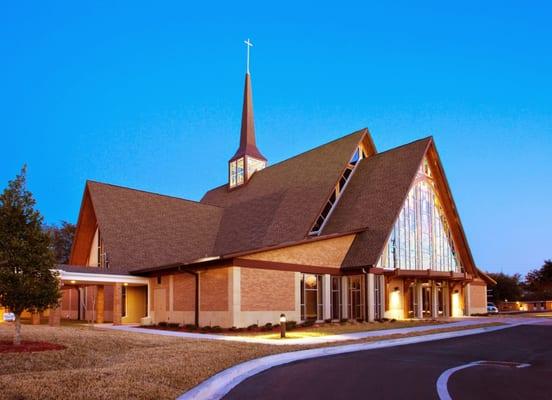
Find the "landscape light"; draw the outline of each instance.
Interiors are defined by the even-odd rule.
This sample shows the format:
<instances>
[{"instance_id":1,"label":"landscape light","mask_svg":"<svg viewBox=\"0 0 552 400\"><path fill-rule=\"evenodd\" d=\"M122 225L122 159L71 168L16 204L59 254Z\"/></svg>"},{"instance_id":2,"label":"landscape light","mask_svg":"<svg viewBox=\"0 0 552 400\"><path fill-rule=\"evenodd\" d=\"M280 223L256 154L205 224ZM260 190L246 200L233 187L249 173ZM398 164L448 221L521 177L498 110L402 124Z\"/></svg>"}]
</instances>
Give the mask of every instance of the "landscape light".
<instances>
[{"instance_id":1,"label":"landscape light","mask_svg":"<svg viewBox=\"0 0 552 400\"><path fill-rule=\"evenodd\" d=\"M280 316L280 334L281 338L285 338L286 334L286 323L287 319L285 314L283 312Z\"/></svg>"}]
</instances>

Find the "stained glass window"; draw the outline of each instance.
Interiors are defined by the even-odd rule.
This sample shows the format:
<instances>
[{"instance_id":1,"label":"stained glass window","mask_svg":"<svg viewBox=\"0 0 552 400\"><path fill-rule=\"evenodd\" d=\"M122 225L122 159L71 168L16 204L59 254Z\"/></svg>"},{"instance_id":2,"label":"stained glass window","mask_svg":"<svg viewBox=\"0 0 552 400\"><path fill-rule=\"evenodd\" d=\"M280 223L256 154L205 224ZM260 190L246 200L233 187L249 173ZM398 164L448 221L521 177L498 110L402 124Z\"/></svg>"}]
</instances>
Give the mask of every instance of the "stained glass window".
<instances>
[{"instance_id":1,"label":"stained glass window","mask_svg":"<svg viewBox=\"0 0 552 400\"><path fill-rule=\"evenodd\" d=\"M454 244L446 218L438 197L434 189L429 166L425 159L423 164L418 174L418 181L411 190L396 221L392 232L378 263L379 267L391 269L406 269L462 272L462 268L458 260Z\"/></svg>"}]
</instances>

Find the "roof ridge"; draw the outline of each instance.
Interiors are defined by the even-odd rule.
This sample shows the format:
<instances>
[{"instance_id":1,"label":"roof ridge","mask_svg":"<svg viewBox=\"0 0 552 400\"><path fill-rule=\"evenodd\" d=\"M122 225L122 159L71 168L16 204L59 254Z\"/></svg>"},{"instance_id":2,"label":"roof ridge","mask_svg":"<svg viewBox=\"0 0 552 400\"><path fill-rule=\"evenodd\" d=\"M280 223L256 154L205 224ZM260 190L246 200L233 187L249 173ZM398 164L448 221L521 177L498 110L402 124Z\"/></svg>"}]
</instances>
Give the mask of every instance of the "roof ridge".
<instances>
[{"instance_id":1,"label":"roof ridge","mask_svg":"<svg viewBox=\"0 0 552 400\"><path fill-rule=\"evenodd\" d=\"M280 161L274 164L269 165L263 169L255 172L252 177L257 174L261 174L265 171L269 170L274 167L283 163L294 159L309 153L327 146L344 139L357 134L361 133L365 133L369 132L367 127L358 130L335 139L313 148L307 150L295 155ZM211 189L205 192L204 197L208 193L223 187L227 186L227 182L226 184L222 184ZM209 204L207 203L201 203L204 204Z\"/></svg>"},{"instance_id":2,"label":"roof ridge","mask_svg":"<svg viewBox=\"0 0 552 400\"><path fill-rule=\"evenodd\" d=\"M379 155L383 155L386 153L400 149L414 144L426 140L432 140L433 142L433 136L431 135L426 137L414 140L408 143L391 148L381 152L375 153L374 155L367 158L365 159L368 160Z\"/></svg>"},{"instance_id":3,"label":"roof ridge","mask_svg":"<svg viewBox=\"0 0 552 400\"><path fill-rule=\"evenodd\" d=\"M207 206L219 209L224 209L218 206L206 203L202 203L199 201L192 200L183 198L154 192L141 189L137 189L129 187L110 183L102 182L97 181L88 179L85 184L92 183L106 186L110 186L115 188L139 192L156 196L173 199L200 205Z\"/></svg>"}]
</instances>

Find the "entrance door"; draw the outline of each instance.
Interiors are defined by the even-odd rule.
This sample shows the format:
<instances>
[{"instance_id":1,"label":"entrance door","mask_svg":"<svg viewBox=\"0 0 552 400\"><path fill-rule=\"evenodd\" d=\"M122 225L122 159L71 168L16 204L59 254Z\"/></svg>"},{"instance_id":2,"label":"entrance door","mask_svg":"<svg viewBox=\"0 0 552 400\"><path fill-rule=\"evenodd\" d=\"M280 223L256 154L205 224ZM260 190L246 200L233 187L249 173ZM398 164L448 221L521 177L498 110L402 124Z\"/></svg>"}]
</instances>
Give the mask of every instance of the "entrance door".
<instances>
[{"instance_id":1,"label":"entrance door","mask_svg":"<svg viewBox=\"0 0 552 400\"><path fill-rule=\"evenodd\" d=\"M155 318L157 322L164 322L167 320L166 305L166 289L162 288L158 288L154 290L154 304Z\"/></svg>"},{"instance_id":2,"label":"entrance door","mask_svg":"<svg viewBox=\"0 0 552 400\"><path fill-rule=\"evenodd\" d=\"M424 318L430 318L432 315L432 292L431 287L427 286L423 286L425 287L422 287L422 314Z\"/></svg>"}]
</instances>

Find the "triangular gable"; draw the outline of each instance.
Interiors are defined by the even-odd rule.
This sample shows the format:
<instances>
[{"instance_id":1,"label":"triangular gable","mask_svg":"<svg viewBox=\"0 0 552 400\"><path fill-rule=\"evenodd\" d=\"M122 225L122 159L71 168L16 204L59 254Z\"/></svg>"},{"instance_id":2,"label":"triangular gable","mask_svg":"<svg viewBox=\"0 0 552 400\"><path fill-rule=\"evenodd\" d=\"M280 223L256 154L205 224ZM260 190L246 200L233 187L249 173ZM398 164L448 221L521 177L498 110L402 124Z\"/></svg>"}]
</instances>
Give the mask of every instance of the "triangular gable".
<instances>
[{"instance_id":1,"label":"triangular gable","mask_svg":"<svg viewBox=\"0 0 552 400\"><path fill-rule=\"evenodd\" d=\"M85 266L87 263L91 247L97 227L97 220L88 188L86 184L83 195L75 235L72 246L70 259L69 263L72 265Z\"/></svg>"},{"instance_id":2,"label":"triangular gable","mask_svg":"<svg viewBox=\"0 0 552 400\"><path fill-rule=\"evenodd\" d=\"M415 270L425 270L429 269L444 272L463 272L462 264L458 256L447 218L444 212L442 203L439 197L432 170L426 157L419 169L414 183L409 192L401 210L395 222L388 240L377 264L378 268L393 269L397 268Z\"/></svg>"},{"instance_id":3,"label":"triangular gable","mask_svg":"<svg viewBox=\"0 0 552 400\"><path fill-rule=\"evenodd\" d=\"M356 215L355 219L350 210L342 211L341 214L349 214L348 218L365 224L365 231L358 234L342 266L345 269L361 267L376 266L382 254L410 191L417 182L418 172L426 159L431 171L444 216L449 226L457 257L467 273L483 276L476 268L442 165L432 138L428 138L379 154L380 160L366 160L356 177L355 189L356 193L350 193L350 197L356 198L356 201L343 202L342 208L352 208ZM343 225L344 216L340 214L338 222ZM342 228L334 222L334 233L336 226Z\"/></svg>"}]
</instances>

